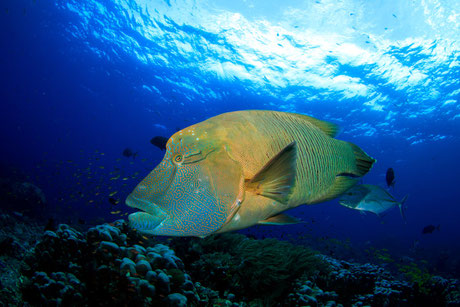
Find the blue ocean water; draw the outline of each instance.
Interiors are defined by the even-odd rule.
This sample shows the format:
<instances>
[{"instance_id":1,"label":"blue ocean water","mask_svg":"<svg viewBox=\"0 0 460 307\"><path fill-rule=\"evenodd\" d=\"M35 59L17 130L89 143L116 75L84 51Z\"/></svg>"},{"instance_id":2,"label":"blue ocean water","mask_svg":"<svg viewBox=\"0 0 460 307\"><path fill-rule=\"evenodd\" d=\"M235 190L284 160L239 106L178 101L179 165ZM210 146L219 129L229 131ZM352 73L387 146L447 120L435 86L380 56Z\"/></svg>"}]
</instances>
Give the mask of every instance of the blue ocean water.
<instances>
[{"instance_id":1,"label":"blue ocean water","mask_svg":"<svg viewBox=\"0 0 460 307\"><path fill-rule=\"evenodd\" d=\"M140 180L161 161L164 152L150 144L150 138L159 135L168 137L179 129L224 112L247 109L264 109L302 113L338 124L342 128L338 138L357 144L378 161L362 182L384 185L386 168L393 167L396 175L395 195L398 200L408 193L406 225L395 208L382 218L341 207L336 200L311 206L301 206L289 212L306 223L288 226L256 226L241 232L259 237L275 237L309 245L340 258L371 258L366 250L387 248L394 258L406 256L428 260L434 269L460 276L460 242L458 186L460 133L459 11L455 1L294 1L201 1L130 1L84 0L72 1L8 0L1 3L0 94L0 136L2 168L33 183L42 189L47 199L46 214L64 222L83 220L88 224L123 218L133 210L124 205L124 200ZM424 235L421 230L428 225L440 225L439 230ZM134 158L121 155L126 147L139 154ZM107 200L114 197L120 203L113 205Z\"/></svg>"}]
</instances>

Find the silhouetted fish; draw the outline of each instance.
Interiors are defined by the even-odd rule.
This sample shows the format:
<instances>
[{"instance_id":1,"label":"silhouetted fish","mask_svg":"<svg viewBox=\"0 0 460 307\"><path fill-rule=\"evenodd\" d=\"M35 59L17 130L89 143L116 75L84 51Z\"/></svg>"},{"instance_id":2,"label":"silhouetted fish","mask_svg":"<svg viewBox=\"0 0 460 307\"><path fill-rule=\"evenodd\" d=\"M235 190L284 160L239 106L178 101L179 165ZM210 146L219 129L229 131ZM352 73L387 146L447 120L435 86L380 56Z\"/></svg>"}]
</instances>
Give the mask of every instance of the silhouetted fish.
<instances>
[{"instance_id":1,"label":"silhouetted fish","mask_svg":"<svg viewBox=\"0 0 460 307\"><path fill-rule=\"evenodd\" d=\"M113 205L117 205L119 202L119 200L113 197L109 197L108 199L109 203L111 203Z\"/></svg>"},{"instance_id":2,"label":"silhouetted fish","mask_svg":"<svg viewBox=\"0 0 460 307\"><path fill-rule=\"evenodd\" d=\"M395 181L394 182L395 177L394 170L392 168L388 168L386 174L386 182L388 187L394 187Z\"/></svg>"},{"instance_id":3,"label":"silhouetted fish","mask_svg":"<svg viewBox=\"0 0 460 307\"><path fill-rule=\"evenodd\" d=\"M161 136L154 136L150 141L151 144L157 147L161 150L165 151L166 149L166 144L168 140L168 138Z\"/></svg>"},{"instance_id":4,"label":"silhouetted fish","mask_svg":"<svg viewBox=\"0 0 460 307\"><path fill-rule=\"evenodd\" d=\"M422 234L430 234L434 232L436 230L440 231L440 225L436 226L432 225L427 225L429 226L425 226L422 231Z\"/></svg>"},{"instance_id":5,"label":"silhouetted fish","mask_svg":"<svg viewBox=\"0 0 460 307\"><path fill-rule=\"evenodd\" d=\"M130 148L125 148L123 152L122 151L123 156L128 157L126 158L133 157L133 159L137 156L138 152L134 153Z\"/></svg>"}]
</instances>

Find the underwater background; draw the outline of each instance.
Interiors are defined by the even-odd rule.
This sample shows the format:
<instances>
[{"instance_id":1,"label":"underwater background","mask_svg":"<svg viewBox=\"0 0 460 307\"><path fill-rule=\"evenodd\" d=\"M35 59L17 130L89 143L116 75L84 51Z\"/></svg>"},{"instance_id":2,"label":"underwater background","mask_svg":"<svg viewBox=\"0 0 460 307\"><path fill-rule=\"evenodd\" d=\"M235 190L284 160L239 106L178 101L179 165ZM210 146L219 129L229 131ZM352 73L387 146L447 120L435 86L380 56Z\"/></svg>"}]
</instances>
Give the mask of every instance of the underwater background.
<instances>
[{"instance_id":1,"label":"underwater background","mask_svg":"<svg viewBox=\"0 0 460 307\"><path fill-rule=\"evenodd\" d=\"M91 301L99 293L117 293L129 287L121 283L108 290L94 287L88 297L89 284L75 286L74 277L82 284L88 268L82 267L76 272L63 264L91 262L90 258L69 259L64 251L52 254L51 231L64 247L71 236L77 241L68 245L82 255L86 243L115 242L120 246L132 243L127 225L120 220L135 211L124 204L127 195L163 158L164 152L149 141L156 136L169 137L178 130L224 112L253 109L274 110L304 114L340 125L339 139L355 143L378 161L361 182L386 187L385 176L388 167L395 170L395 186L390 191L398 201L407 195L405 223L396 207L381 217L343 207L335 200L288 210L304 223L286 226L256 226L237 232L264 248L264 241L286 253L285 242L320 252L330 264L345 261L342 270L366 264L387 270L398 280L406 280L408 289L421 289L422 295L411 293L413 300L401 300L407 291L399 289L399 296L381 301L343 294L332 283L311 281L318 287L338 294L316 298L314 303L291 289L302 288L301 275L292 277L280 294L267 301L243 291L233 281L221 286L196 272L213 269L212 263L244 237L232 234L220 244L197 239L143 238L144 247L129 257L118 249L109 259L102 256L97 265L116 266L115 276L130 266L123 259L150 252L163 255L173 248L183 264L156 268L172 278L184 270L194 283L192 290L173 284L175 297L150 280L156 291L142 290L138 280L127 296L120 296L120 305L130 300L135 305L167 303L173 305L236 305L241 304L324 305L334 302L345 305L412 305L430 296L436 304L459 306L460 244L458 185L460 141L459 12L456 1L417 0L413 1L256 1L80 0L76 1L6 0L0 4L0 145L1 214L0 269L16 272L2 275L2 301L12 305L24 300L33 305L65 305L70 301L97 306L109 304L109 300ZM72 295L42 289L57 271L68 275L59 282L74 285ZM434 275L446 281L438 292L430 288L427 282ZM46 268L45 252L63 261L58 267ZM113 232L110 239L93 235L98 228L102 233ZM200 254L213 256L209 262L197 263ZM211 295L195 284L199 279L203 287L219 291ZM205 245L192 254L186 244ZM264 280L268 276L258 271L252 275ZM257 283L252 290L273 288ZM87 254L99 256L97 251L111 249L112 245ZM113 233L128 237L118 242ZM443 293L445 289L456 290L457 295ZM180 291L194 291L193 298ZM369 282L353 284L358 289ZM222 250L213 249L212 244L221 245Z\"/></svg>"}]
</instances>

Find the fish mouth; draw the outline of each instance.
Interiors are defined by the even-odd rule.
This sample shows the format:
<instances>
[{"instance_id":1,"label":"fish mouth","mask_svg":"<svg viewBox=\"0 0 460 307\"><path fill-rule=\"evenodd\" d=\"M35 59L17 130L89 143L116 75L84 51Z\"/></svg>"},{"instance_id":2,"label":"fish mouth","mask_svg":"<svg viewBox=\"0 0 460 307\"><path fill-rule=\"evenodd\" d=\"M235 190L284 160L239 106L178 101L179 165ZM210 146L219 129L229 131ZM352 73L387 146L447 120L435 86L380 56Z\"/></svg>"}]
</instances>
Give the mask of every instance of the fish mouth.
<instances>
[{"instance_id":1,"label":"fish mouth","mask_svg":"<svg viewBox=\"0 0 460 307\"><path fill-rule=\"evenodd\" d=\"M147 203L145 200L140 199L136 197L131 193L132 194L129 194L125 201L125 204L131 207L136 208L143 209L141 208L148 204Z\"/></svg>"},{"instance_id":2,"label":"fish mouth","mask_svg":"<svg viewBox=\"0 0 460 307\"><path fill-rule=\"evenodd\" d=\"M129 223L132 228L136 229L141 232L155 235L156 233L157 228L161 226L161 223L166 219L160 219L148 213L139 211L131 214L128 217Z\"/></svg>"},{"instance_id":3,"label":"fish mouth","mask_svg":"<svg viewBox=\"0 0 460 307\"><path fill-rule=\"evenodd\" d=\"M133 213L128 216L129 224L134 228L140 231L153 234L154 230L167 218L167 214L157 205L148 201L137 198L131 194L127 198L125 202L128 206L140 209L141 211Z\"/></svg>"}]
</instances>

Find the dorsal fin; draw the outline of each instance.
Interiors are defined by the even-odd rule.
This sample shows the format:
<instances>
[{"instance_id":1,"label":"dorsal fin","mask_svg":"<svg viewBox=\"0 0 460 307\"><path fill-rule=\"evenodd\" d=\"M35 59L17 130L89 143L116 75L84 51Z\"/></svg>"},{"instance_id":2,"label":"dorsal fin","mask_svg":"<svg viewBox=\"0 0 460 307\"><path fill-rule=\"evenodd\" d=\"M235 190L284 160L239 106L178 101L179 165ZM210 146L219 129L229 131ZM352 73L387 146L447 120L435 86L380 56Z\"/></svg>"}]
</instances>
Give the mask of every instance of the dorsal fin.
<instances>
[{"instance_id":1,"label":"dorsal fin","mask_svg":"<svg viewBox=\"0 0 460 307\"><path fill-rule=\"evenodd\" d=\"M292 115L298 118L309 122L318 128L322 131L327 135L331 137L335 137L338 134L339 130L339 126L333 123L328 122L320 120L317 119L306 115L293 113L289 113Z\"/></svg>"},{"instance_id":2,"label":"dorsal fin","mask_svg":"<svg viewBox=\"0 0 460 307\"><path fill-rule=\"evenodd\" d=\"M261 195L275 200L281 203L286 204L292 191L295 182L296 170L296 142L292 142L283 149L267 163L265 165L254 177L246 182L245 186L247 190L259 195Z\"/></svg>"}]
</instances>

